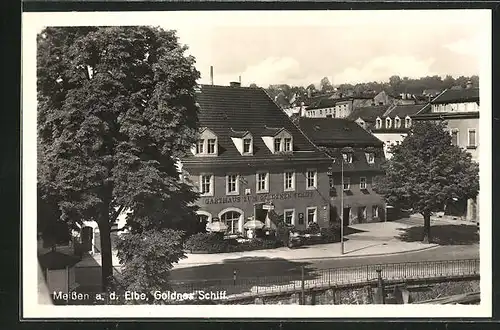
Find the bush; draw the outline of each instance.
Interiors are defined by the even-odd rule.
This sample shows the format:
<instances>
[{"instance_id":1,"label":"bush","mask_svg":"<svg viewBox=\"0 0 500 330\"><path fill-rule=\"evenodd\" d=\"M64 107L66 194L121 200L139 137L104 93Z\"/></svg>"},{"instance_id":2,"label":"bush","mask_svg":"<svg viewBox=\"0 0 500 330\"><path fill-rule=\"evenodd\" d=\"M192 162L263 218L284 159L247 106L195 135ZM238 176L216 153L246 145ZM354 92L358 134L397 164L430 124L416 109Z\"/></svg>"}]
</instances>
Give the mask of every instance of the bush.
<instances>
[{"instance_id":1,"label":"bush","mask_svg":"<svg viewBox=\"0 0 500 330\"><path fill-rule=\"evenodd\" d=\"M216 253L226 252L229 245L233 245L236 240L229 239L224 241L222 233L198 233L191 236L183 243L184 249L192 251L192 252L201 251Z\"/></svg>"},{"instance_id":2,"label":"bush","mask_svg":"<svg viewBox=\"0 0 500 330\"><path fill-rule=\"evenodd\" d=\"M184 242L184 249L189 250L193 253L199 252L214 253L236 252L240 252L263 249L272 249L280 246L280 243L276 239L256 238L249 241L240 243L235 239L224 239L219 233L199 233L191 236Z\"/></svg>"},{"instance_id":3,"label":"bush","mask_svg":"<svg viewBox=\"0 0 500 330\"><path fill-rule=\"evenodd\" d=\"M340 225L334 224L332 225L331 225L327 228L322 228L321 230L321 234L325 243L332 243L340 241Z\"/></svg>"}]
</instances>

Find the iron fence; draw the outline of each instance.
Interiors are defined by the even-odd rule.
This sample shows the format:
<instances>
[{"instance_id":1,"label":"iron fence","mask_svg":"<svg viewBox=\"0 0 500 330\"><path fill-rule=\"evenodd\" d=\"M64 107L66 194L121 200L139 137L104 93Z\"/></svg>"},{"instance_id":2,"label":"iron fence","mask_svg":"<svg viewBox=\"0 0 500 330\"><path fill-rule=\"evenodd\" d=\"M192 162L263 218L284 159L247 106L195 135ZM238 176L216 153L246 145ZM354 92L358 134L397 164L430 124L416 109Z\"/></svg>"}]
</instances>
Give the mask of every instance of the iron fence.
<instances>
[{"instance_id":1,"label":"iron fence","mask_svg":"<svg viewBox=\"0 0 500 330\"><path fill-rule=\"evenodd\" d=\"M287 274L276 276L247 277L235 275L231 278L201 280L172 281L172 287L176 292L215 291L225 291L228 297L251 296L260 294L298 291L304 289L340 286L345 285L353 285L374 282L377 278L377 270L381 271L382 278L386 281L397 280L407 281L412 280L429 280L443 278L451 279L479 275L479 259L464 259L458 260L392 263L334 268L319 270L313 270L306 267Z\"/></svg>"}]
</instances>

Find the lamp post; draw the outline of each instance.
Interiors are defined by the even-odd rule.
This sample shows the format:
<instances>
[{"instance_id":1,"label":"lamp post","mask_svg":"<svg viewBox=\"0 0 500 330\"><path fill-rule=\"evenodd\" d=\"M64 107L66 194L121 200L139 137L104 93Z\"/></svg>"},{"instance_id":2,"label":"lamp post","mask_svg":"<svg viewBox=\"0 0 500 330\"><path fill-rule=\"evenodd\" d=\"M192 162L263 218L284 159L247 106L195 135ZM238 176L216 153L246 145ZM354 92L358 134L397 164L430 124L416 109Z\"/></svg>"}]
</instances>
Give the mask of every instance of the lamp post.
<instances>
[{"instance_id":1,"label":"lamp post","mask_svg":"<svg viewBox=\"0 0 500 330\"><path fill-rule=\"evenodd\" d=\"M344 207L343 203L344 185L344 179L343 166L344 160L343 155L341 158L340 156L341 162L341 210L341 255L343 255L345 250L344 249Z\"/></svg>"}]
</instances>

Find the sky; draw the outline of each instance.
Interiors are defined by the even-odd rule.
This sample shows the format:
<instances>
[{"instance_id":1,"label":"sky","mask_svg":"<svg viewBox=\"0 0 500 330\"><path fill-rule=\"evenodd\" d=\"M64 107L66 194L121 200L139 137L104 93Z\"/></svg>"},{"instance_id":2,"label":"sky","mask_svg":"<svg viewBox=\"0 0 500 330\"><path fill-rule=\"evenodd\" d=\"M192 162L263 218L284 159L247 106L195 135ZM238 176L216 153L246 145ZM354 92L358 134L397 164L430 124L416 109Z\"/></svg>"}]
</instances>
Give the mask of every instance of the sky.
<instances>
[{"instance_id":1,"label":"sky","mask_svg":"<svg viewBox=\"0 0 500 330\"><path fill-rule=\"evenodd\" d=\"M334 85L373 81L387 81L391 75L414 78L430 75L470 76L479 74L481 51L481 36L484 31L484 20L477 10L406 11L399 10L390 12L331 11L313 12L277 12L274 17L250 11L244 16L231 17L231 13L222 14L214 19L201 19L201 24L180 24L178 20L160 24L161 28L177 30L179 41L189 47L188 53L196 58L196 66L201 74L200 83L210 83L210 66L214 66L214 84L226 85L241 78L243 87L253 83L265 87L271 84L308 85L313 82L316 86L325 75Z\"/></svg>"}]
</instances>

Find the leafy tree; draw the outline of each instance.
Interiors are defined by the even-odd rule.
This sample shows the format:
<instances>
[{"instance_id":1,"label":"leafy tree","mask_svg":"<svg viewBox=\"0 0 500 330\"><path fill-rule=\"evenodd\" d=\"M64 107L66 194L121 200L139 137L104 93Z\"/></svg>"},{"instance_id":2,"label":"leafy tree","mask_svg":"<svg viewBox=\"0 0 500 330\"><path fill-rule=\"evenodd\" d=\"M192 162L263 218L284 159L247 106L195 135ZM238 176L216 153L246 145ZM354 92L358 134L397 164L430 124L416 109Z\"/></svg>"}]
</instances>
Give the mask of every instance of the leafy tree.
<instances>
[{"instance_id":1,"label":"leafy tree","mask_svg":"<svg viewBox=\"0 0 500 330\"><path fill-rule=\"evenodd\" d=\"M320 90L322 93L326 93L331 92L333 91L333 87L328 77L325 77L321 79L320 84Z\"/></svg>"},{"instance_id":2,"label":"leafy tree","mask_svg":"<svg viewBox=\"0 0 500 330\"><path fill-rule=\"evenodd\" d=\"M451 136L445 131L446 123L423 122L414 124L409 134L400 145L395 145L391 150L393 157L382 166L385 171L385 176L380 176L375 179L375 191L383 195L389 205L409 209L422 214L424 218L424 227L423 242L428 243L430 239L430 217L432 212L443 210L444 205L454 199L472 198L477 195L479 187L479 179L478 164L472 161L470 154L458 147L451 144Z\"/></svg>"},{"instance_id":3,"label":"leafy tree","mask_svg":"<svg viewBox=\"0 0 500 330\"><path fill-rule=\"evenodd\" d=\"M179 234L167 229L189 230L191 223L196 221L195 210L191 203L198 197L187 184L180 182L176 159L182 157L196 140L198 127L194 88L199 75L193 65L194 59L184 55L186 47L179 46L175 32L149 27L97 27L93 28L47 28L38 37L37 65L39 162L38 179L40 197L50 205L57 205L61 220L69 224L86 220L97 221L101 238L102 277L103 289L107 289L112 273L111 244L111 227L122 209L130 210L127 221L130 234L125 236L128 243L120 244L125 268L139 273L140 267L154 269L161 262L160 273L181 256L177 242ZM161 238L171 242L155 249L167 257L157 262L153 253L149 253L152 242L158 242Z\"/></svg>"},{"instance_id":4,"label":"leafy tree","mask_svg":"<svg viewBox=\"0 0 500 330\"><path fill-rule=\"evenodd\" d=\"M258 88L258 87L255 83L251 83L249 86L249 87L254 88Z\"/></svg>"}]
</instances>

